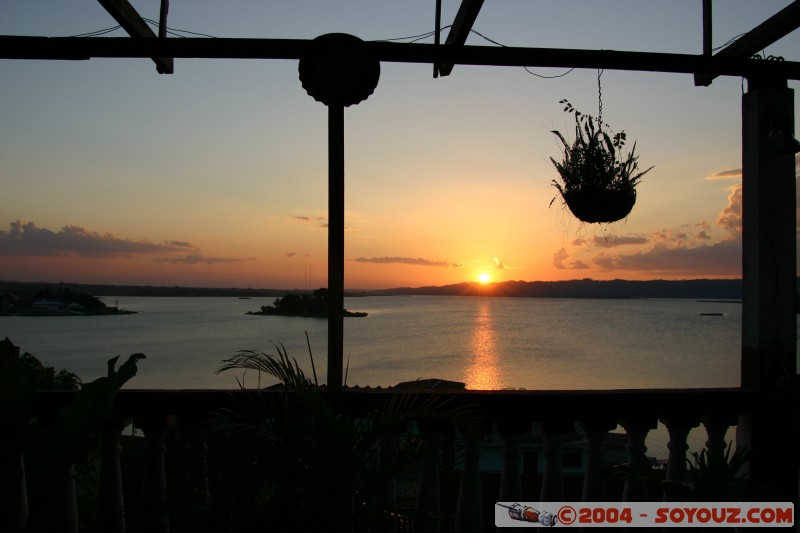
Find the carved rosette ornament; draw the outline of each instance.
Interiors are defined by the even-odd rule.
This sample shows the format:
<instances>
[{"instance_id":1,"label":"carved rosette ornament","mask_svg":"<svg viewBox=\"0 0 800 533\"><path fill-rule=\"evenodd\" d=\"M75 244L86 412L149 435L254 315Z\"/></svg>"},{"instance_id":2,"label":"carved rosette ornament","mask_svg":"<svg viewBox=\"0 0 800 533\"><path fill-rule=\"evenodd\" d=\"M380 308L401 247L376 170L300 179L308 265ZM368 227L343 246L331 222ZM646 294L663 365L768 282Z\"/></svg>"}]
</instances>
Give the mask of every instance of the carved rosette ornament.
<instances>
[{"instance_id":1,"label":"carved rosette ornament","mask_svg":"<svg viewBox=\"0 0 800 533\"><path fill-rule=\"evenodd\" d=\"M377 86L380 75L380 62L370 54L363 40L349 34L333 33L320 36L312 40L310 50L299 62L299 77L303 87L311 97L327 105L341 105L347 107L361 102L369 97Z\"/></svg>"}]
</instances>

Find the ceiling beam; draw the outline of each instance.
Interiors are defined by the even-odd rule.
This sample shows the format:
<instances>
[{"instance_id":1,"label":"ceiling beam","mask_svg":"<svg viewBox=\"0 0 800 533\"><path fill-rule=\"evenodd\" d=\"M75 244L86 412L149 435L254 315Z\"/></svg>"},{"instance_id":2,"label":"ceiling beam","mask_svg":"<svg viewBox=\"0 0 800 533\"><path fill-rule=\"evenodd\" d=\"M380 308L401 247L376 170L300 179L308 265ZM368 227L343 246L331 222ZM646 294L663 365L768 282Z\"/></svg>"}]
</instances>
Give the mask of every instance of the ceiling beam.
<instances>
[{"instance_id":1,"label":"ceiling beam","mask_svg":"<svg viewBox=\"0 0 800 533\"><path fill-rule=\"evenodd\" d=\"M576 68L683 73L689 74L715 72L719 75L745 77L764 75L800 81L800 62L759 60L684 54L597 50L476 46L447 47L420 43L411 44L373 41L363 43L368 52L384 62L416 63L447 63L484 66ZM81 60L96 58L139 58L156 57L238 59L282 59L297 60L312 48L312 40L286 39L190 38L178 39L89 38L55 37L0 36L0 59Z\"/></svg>"},{"instance_id":2,"label":"ceiling beam","mask_svg":"<svg viewBox=\"0 0 800 533\"><path fill-rule=\"evenodd\" d=\"M747 59L800 27L800 0L795 1L731 44L717 53L713 57L733 59ZM708 86L720 74L713 71L709 73L701 73L695 74L695 85L702 86Z\"/></svg>"},{"instance_id":3,"label":"ceiling beam","mask_svg":"<svg viewBox=\"0 0 800 533\"><path fill-rule=\"evenodd\" d=\"M463 0L457 13L453 24L449 32L445 42L445 46L460 47L464 45L483 4L484 0ZM449 75L454 67L454 63L438 63L438 73L443 76Z\"/></svg>"},{"instance_id":4,"label":"ceiling beam","mask_svg":"<svg viewBox=\"0 0 800 533\"><path fill-rule=\"evenodd\" d=\"M149 26L127 0L97 0L131 37L138 38L159 39ZM162 74L172 74L174 71L174 63L172 57L151 57L156 65L158 72ZM164 4L162 4L161 24L160 33L165 37L166 31Z\"/></svg>"}]
</instances>

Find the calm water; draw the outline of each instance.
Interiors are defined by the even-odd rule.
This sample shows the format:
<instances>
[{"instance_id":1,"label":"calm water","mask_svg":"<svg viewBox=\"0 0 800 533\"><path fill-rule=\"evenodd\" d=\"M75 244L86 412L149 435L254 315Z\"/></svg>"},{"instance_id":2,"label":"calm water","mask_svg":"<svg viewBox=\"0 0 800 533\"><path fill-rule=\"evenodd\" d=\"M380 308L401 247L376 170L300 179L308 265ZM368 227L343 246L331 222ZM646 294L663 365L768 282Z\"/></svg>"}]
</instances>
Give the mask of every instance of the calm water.
<instances>
[{"instance_id":1,"label":"calm water","mask_svg":"<svg viewBox=\"0 0 800 533\"><path fill-rule=\"evenodd\" d=\"M348 385L390 385L402 381L433 377L465 382L470 389L588 389L714 387L739 386L741 305L732 303L707 303L690 300L619 300L395 296L346 299L347 309L368 312L369 317L345 319L345 358L349 358ZM148 355L130 388L227 388L236 385L233 374L214 374L220 360L242 349L272 350L271 342L283 343L310 376L311 369L305 335L307 331L320 382L325 382L327 321L319 319L245 315L274 299L120 297L119 307L139 312L133 315L86 317L0 317L0 334L40 358L45 364L74 371L86 381L103 374L107 358L139 352ZM724 315L701 317L701 313L720 313ZM115 297L105 299L113 306Z\"/></svg>"},{"instance_id":2,"label":"calm water","mask_svg":"<svg viewBox=\"0 0 800 533\"><path fill-rule=\"evenodd\" d=\"M345 299L348 310L369 312L369 317L345 319L345 358L350 357L347 384L388 386L402 381L433 377L465 382L470 389L586 389L724 387L739 385L741 304L666 299L620 300L400 296ZM326 381L326 320L243 314L272 302L273 298L242 300L234 298L174 298L120 297L119 307L139 312L134 315L87 317L0 317L0 336L7 336L24 351L31 352L48 365L71 370L87 381L104 374L107 358L141 352L147 354L129 388L236 388L235 374L214 375L220 361L242 349L272 350L271 342L283 343L310 376L311 369L305 335L307 331L320 383ZM648 437L648 449L658 457L666 457L666 432L662 426ZM701 449L705 438L704 431L697 429L689 436L692 449ZM255 375L244 377L246 386L256 387ZM701 316L701 313L722 313L722 316ZM105 299L113 306L115 297Z\"/></svg>"}]
</instances>

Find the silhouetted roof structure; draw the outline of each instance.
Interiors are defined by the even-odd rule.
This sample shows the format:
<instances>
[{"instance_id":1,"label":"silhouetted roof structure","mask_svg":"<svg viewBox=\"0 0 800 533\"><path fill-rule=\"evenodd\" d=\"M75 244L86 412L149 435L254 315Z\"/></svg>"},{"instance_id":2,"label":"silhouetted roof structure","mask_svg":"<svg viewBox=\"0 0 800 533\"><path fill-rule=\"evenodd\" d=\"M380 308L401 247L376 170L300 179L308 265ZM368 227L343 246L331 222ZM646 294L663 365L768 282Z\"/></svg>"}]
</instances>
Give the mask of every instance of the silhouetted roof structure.
<instances>
[{"instance_id":1,"label":"silhouetted roof structure","mask_svg":"<svg viewBox=\"0 0 800 533\"><path fill-rule=\"evenodd\" d=\"M438 75L449 75L455 64L507 66L595 68L625 70L694 73L696 85L708 85L719 75L754 77L800 80L800 63L793 61L768 61L753 59L754 54L800 27L800 0L795 1L715 54L711 54L711 0L703 0L704 22L704 51L700 54L679 54L627 51L557 49L549 48L466 46L465 41L483 5L483 0L463 0L444 44L365 42L367 49L381 61L435 64ZM169 0L162 0L159 37L155 35L127 0L97 0L132 37L126 38L63 38L0 36L0 59L42 59L83 60L102 57L152 57L160 73L173 73L173 58L217 58L298 59L309 50L311 40L285 39L242 39L222 38L212 39L194 38L168 39L165 31Z\"/></svg>"}]
</instances>

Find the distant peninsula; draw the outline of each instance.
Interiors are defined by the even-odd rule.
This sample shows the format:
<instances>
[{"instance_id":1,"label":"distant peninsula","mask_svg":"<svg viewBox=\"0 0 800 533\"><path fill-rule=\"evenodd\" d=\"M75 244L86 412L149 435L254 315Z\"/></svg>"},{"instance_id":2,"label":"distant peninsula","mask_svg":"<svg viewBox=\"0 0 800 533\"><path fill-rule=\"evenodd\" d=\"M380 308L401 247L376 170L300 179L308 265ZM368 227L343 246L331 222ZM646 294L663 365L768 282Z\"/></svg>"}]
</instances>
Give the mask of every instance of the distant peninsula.
<instances>
[{"instance_id":1,"label":"distant peninsula","mask_svg":"<svg viewBox=\"0 0 800 533\"><path fill-rule=\"evenodd\" d=\"M109 307L97 297L81 292L77 292L68 287L60 286L55 287L47 286L35 290L12 292L0 292L0 316L85 316L131 314L136 312L124 310L120 310L117 306Z\"/></svg>"},{"instance_id":2,"label":"distant peninsula","mask_svg":"<svg viewBox=\"0 0 800 533\"><path fill-rule=\"evenodd\" d=\"M710 300L740 300L742 296L742 279L720 279L650 280L639 281L623 280L595 280L586 278L561 281L508 281L488 283L467 282L441 286L401 287L386 289L346 289L345 297L425 295L568 298L688 298ZM31 293L43 288L67 289L96 296L211 297L235 297L244 298L267 297L281 297L289 293L304 295L313 292L305 289L239 288L114 285L4 281L0 280L0 295Z\"/></svg>"},{"instance_id":3,"label":"distant peninsula","mask_svg":"<svg viewBox=\"0 0 800 533\"><path fill-rule=\"evenodd\" d=\"M561 281L509 281L490 283L468 282L450 285L363 291L352 295L424 295L469 296L564 298L635 299L650 298L692 298L701 299L738 300L742 298L742 279L647 280L643 281L621 280L595 280L586 278L582 279Z\"/></svg>"},{"instance_id":4,"label":"distant peninsula","mask_svg":"<svg viewBox=\"0 0 800 533\"><path fill-rule=\"evenodd\" d=\"M324 318L328 317L328 289L324 288L316 289L312 294L302 294L290 293L274 301L273 305L262 306L259 311L245 313L252 315L272 315L305 317ZM343 317L363 317L367 316L367 312L351 312L343 308Z\"/></svg>"}]
</instances>

